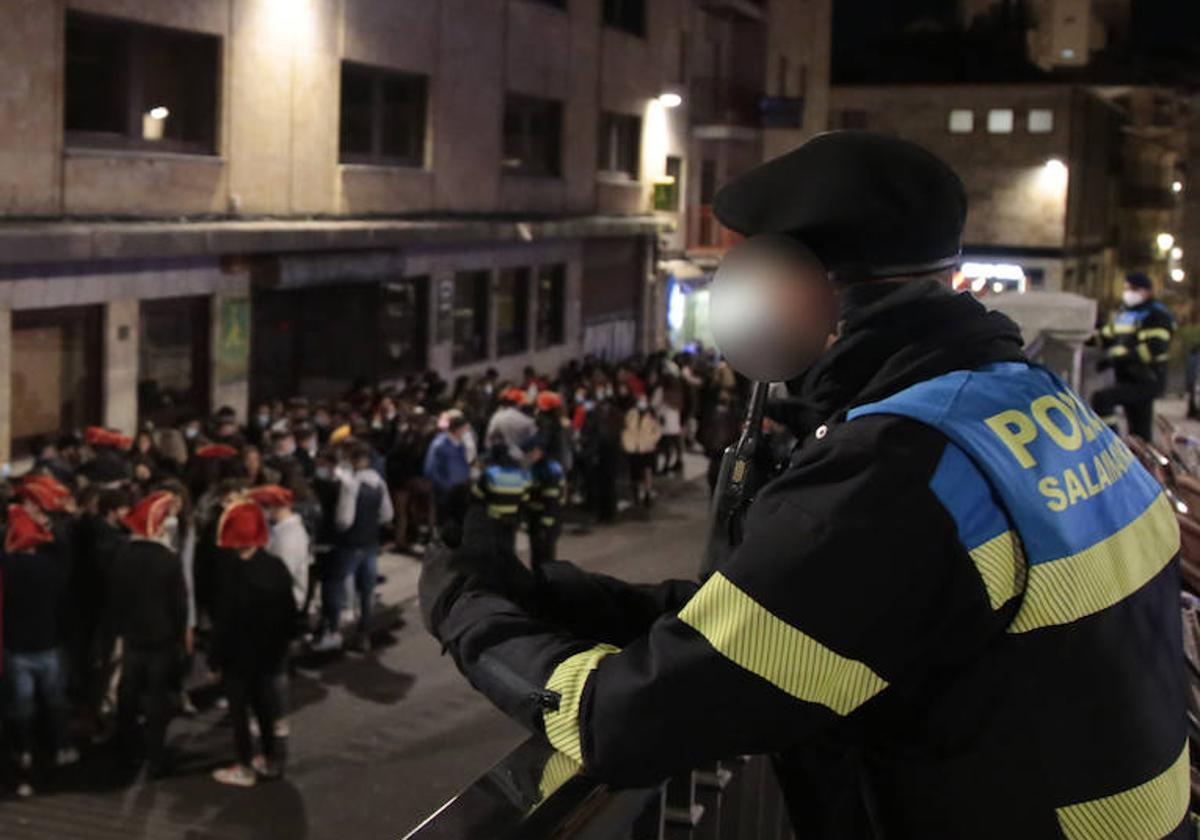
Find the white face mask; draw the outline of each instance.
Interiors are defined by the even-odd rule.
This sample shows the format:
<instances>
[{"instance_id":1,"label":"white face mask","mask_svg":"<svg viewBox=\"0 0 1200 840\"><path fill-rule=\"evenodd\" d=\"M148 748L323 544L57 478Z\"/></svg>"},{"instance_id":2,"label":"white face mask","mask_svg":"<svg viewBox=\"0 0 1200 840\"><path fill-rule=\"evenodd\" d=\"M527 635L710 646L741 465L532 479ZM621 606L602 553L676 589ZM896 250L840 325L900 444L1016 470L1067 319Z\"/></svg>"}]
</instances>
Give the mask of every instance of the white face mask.
<instances>
[{"instance_id":1,"label":"white face mask","mask_svg":"<svg viewBox=\"0 0 1200 840\"><path fill-rule=\"evenodd\" d=\"M1147 295L1145 292L1131 289L1126 289L1122 295L1123 304L1128 307L1135 307L1145 302Z\"/></svg>"}]
</instances>

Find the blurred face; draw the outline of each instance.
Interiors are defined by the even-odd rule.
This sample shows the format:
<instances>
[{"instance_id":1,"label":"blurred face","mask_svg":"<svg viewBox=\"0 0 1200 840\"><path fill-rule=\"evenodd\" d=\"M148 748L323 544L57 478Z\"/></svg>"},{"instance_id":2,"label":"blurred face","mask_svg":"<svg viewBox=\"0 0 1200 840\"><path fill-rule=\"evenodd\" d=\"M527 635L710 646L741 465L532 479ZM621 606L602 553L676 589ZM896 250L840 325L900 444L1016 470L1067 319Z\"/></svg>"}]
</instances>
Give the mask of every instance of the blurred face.
<instances>
[{"instance_id":1,"label":"blurred face","mask_svg":"<svg viewBox=\"0 0 1200 840\"><path fill-rule=\"evenodd\" d=\"M252 476L256 476L260 470L262 461L260 453L256 450L252 449L247 449L243 456L243 463L248 473Z\"/></svg>"},{"instance_id":2,"label":"blurred face","mask_svg":"<svg viewBox=\"0 0 1200 840\"><path fill-rule=\"evenodd\" d=\"M748 239L731 250L720 266L712 286L710 316L717 343L733 368L752 379L768 382L786 381L802 374L827 349L835 332L839 313L837 290L819 261L805 247L782 237L765 236Z\"/></svg>"}]
</instances>

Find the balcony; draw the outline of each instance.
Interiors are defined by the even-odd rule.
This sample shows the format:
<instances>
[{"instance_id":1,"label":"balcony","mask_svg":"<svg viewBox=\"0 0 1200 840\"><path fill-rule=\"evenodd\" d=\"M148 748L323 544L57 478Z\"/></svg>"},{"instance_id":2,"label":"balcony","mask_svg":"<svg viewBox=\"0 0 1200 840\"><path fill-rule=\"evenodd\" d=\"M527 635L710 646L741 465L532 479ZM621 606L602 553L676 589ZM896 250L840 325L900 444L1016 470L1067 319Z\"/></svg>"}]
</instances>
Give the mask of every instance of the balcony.
<instances>
[{"instance_id":1,"label":"balcony","mask_svg":"<svg viewBox=\"0 0 1200 840\"><path fill-rule=\"evenodd\" d=\"M764 757L740 757L678 776L656 787L640 789L613 789L583 777L573 760L555 751L541 738L529 739L406 836L405 840L476 840L481 837L502 840L663 840L682 837L703 837L718 840L792 840L790 822L769 761Z\"/></svg>"},{"instance_id":2,"label":"balcony","mask_svg":"<svg viewBox=\"0 0 1200 840\"><path fill-rule=\"evenodd\" d=\"M720 256L734 245L741 241L743 237L722 225L716 218L710 205L700 205L689 210L687 237L687 249L690 254L705 256Z\"/></svg>"},{"instance_id":3,"label":"balcony","mask_svg":"<svg viewBox=\"0 0 1200 840\"><path fill-rule=\"evenodd\" d=\"M761 85L754 85L722 77L697 77L692 80L689 105L693 124L697 126L731 126L757 128L761 126L760 102L762 95Z\"/></svg>"},{"instance_id":4,"label":"balcony","mask_svg":"<svg viewBox=\"0 0 1200 840\"><path fill-rule=\"evenodd\" d=\"M1136 184L1124 184L1121 189L1120 198L1120 206L1127 209L1169 211L1173 210L1177 204L1177 197L1169 187L1156 185Z\"/></svg>"}]
</instances>

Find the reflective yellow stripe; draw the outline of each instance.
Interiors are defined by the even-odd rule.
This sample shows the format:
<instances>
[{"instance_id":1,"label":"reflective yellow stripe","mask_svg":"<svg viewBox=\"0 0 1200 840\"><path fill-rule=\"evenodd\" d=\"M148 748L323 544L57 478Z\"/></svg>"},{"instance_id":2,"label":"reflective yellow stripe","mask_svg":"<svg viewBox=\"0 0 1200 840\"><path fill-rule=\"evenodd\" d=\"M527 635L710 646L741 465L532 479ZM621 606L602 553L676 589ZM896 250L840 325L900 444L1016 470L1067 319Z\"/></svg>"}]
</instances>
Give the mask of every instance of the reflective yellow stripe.
<instances>
[{"instance_id":1,"label":"reflective yellow stripe","mask_svg":"<svg viewBox=\"0 0 1200 840\"><path fill-rule=\"evenodd\" d=\"M526 491L527 487L523 486L510 487L506 487L494 485L488 485L488 491L500 495L523 495Z\"/></svg>"},{"instance_id":2,"label":"reflective yellow stripe","mask_svg":"<svg viewBox=\"0 0 1200 840\"><path fill-rule=\"evenodd\" d=\"M1155 357L1154 360L1156 362L1163 362L1168 361L1170 357L1170 353L1164 353Z\"/></svg>"},{"instance_id":3,"label":"reflective yellow stripe","mask_svg":"<svg viewBox=\"0 0 1200 840\"><path fill-rule=\"evenodd\" d=\"M1180 825L1186 815L1190 796L1190 777L1188 757L1188 745L1185 740L1183 749L1172 765L1160 775L1134 788L1106 797L1056 809L1060 826L1067 840L1160 840Z\"/></svg>"},{"instance_id":4,"label":"reflective yellow stripe","mask_svg":"<svg viewBox=\"0 0 1200 840\"><path fill-rule=\"evenodd\" d=\"M1158 338L1164 341L1170 341L1172 336L1170 331L1165 328L1149 328L1138 332L1137 338L1141 341L1147 341L1153 339Z\"/></svg>"},{"instance_id":5,"label":"reflective yellow stripe","mask_svg":"<svg viewBox=\"0 0 1200 840\"><path fill-rule=\"evenodd\" d=\"M538 787L543 801L569 780L579 773L582 765L574 759L561 752L554 752L548 759L543 769Z\"/></svg>"},{"instance_id":6,"label":"reflective yellow stripe","mask_svg":"<svg viewBox=\"0 0 1200 840\"><path fill-rule=\"evenodd\" d=\"M513 505L489 505L487 509L489 516L494 518L499 516L514 515L519 512L519 506Z\"/></svg>"},{"instance_id":7,"label":"reflective yellow stripe","mask_svg":"<svg viewBox=\"0 0 1200 840\"><path fill-rule=\"evenodd\" d=\"M1114 333L1113 325L1110 323L1106 324L1101 328L1100 333L1103 337L1111 337Z\"/></svg>"},{"instance_id":8,"label":"reflective yellow stripe","mask_svg":"<svg viewBox=\"0 0 1200 840\"><path fill-rule=\"evenodd\" d=\"M1137 352L1140 359L1144 362L1149 363L1152 359L1152 354L1147 344L1143 343L1139 343L1137 346Z\"/></svg>"},{"instance_id":9,"label":"reflective yellow stripe","mask_svg":"<svg viewBox=\"0 0 1200 840\"><path fill-rule=\"evenodd\" d=\"M1118 357L1127 355L1129 352L1129 348L1122 345L1115 345L1108 349L1108 355L1112 357Z\"/></svg>"},{"instance_id":10,"label":"reflective yellow stripe","mask_svg":"<svg viewBox=\"0 0 1200 840\"><path fill-rule=\"evenodd\" d=\"M719 652L734 663L800 700L822 705L845 716L886 688L888 683L863 663L840 655L772 614L721 574L716 572L678 614L679 619L696 630Z\"/></svg>"},{"instance_id":11,"label":"reflective yellow stripe","mask_svg":"<svg viewBox=\"0 0 1200 840\"><path fill-rule=\"evenodd\" d=\"M544 517L540 520L542 524L547 527L553 527L556 523L556 519L552 517Z\"/></svg>"},{"instance_id":12,"label":"reflective yellow stripe","mask_svg":"<svg viewBox=\"0 0 1200 840\"><path fill-rule=\"evenodd\" d=\"M998 609L1022 591L1025 585L1027 569L1021 544L1012 531L1007 531L969 551L970 555L984 583L993 609Z\"/></svg>"},{"instance_id":13,"label":"reflective yellow stripe","mask_svg":"<svg viewBox=\"0 0 1200 840\"><path fill-rule=\"evenodd\" d=\"M1025 599L1008 632L1019 633L1069 623L1111 607L1138 590L1160 572L1178 552L1180 544L1179 531L1173 508L1161 492L1145 511L1127 526L1079 553L1030 567Z\"/></svg>"},{"instance_id":14,"label":"reflective yellow stripe","mask_svg":"<svg viewBox=\"0 0 1200 840\"><path fill-rule=\"evenodd\" d=\"M616 647L602 644L567 658L556 667L546 685L547 689L560 695L559 709L544 711L543 721L547 737L553 746L578 762L583 762L578 717L581 697L589 675L596 668L603 657L618 651Z\"/></svg>"},{"instance_id":15,"label":"reflective yellow stripe","mask_svg":"<svg viewBox=\"0 0 1200 840\"><path fill-rule=\"evenodd\" d=\"M558 498L560 494L559 490L554 488L547 488L542 491L542 495L548 498Z\"/></svg>"},{"instance_id":16,"label":"reflective yellow stripe","mask_svg":"<svg viewBox=\"0 0 1200 840\"><path fill-rule=\"evenodd\" d=\"M1116 334L1130 334L1137 331L1136 325L1132 324L1117 323L1113 325L1113 332Z\"/></svg>"}]
</instances>

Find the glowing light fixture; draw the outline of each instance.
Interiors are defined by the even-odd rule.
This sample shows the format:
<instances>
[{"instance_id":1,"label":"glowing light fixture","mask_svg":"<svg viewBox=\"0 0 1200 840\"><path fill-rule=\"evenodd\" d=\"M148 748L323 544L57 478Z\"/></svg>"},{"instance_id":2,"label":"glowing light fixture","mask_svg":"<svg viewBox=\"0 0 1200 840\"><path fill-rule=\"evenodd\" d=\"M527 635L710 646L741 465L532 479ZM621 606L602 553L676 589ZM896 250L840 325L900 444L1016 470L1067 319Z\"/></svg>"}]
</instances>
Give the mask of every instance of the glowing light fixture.
<instances>
[{"instance_id":1,"label":"glowing light fixture","mask_svg":"<svg viewBox=\"0 0 1200 840\"><path fill-rule=\"evenodd\" d=\"M1171 190L1175 193L1181 193L1183 189L1183 185L1182 181L1176 180L1172 184Z\"/></svg>"},{"instance_id":2,"label":"glowing light fixture","mask_svg":"<svg viewBox=\"0 0 1200 840\"><path fill-rule=\"evenodd\" d=\"M661 105L666 108L675 108L681 105L683 100L680 94L673 92L665 92L659 95L658 100Z\"/></svg>"},{"instance_id":3,"label":"glowing light fixture","mask_svg":"<svg viewBox=\"0 0 1200 840\"><path fill-rule=\"evenodd\" d=\"M1065 190L1068 180L1068 168L1066 163L1058 158L1051 158L1046 161L1041 169L1039 181L1044 191L1059 192Z\"/></svg>"},{"instance_id":4,"label":"glowing light fixture","mask_svg":"<svg viewBox=\"0 0 1200 840\"><path fill-rule=\"evenodd\" d=\"M149 114L153 119L160 120L164 120L168 117L170 113L169 109L165 106L160 105L150 109Z\"/></svg>"},{"instance_id":5,"label":"glowing light fixture","mask_svg":"<svg viewBox=\"0 0 1200 840\"><path fill-rule=\"evenodd\" d=\"M1175 260L1180 260L1183 255L1183 249L1177 246L1171 249L1170 254L1171 258Z\"/></svg>"},{"instance_id":6,"label":"glowing light fixture","mask_svg":"<svg viewBox=\"0 0 1200 840\"><path fill-rule=\"evenodd\" d=\"M1172 280L1176 282L1183 282L1186 276L1184 269L1180 268L1171 269L1170 275Z\"/></svg>"},{"instance_id":7,"label":"glowing light fixture","mask_svg":"<svg viewBox=\"0 0 1200 840\"><path fill-rule=\"evenodd\" d=\"M1156 242L1161 252L1169 252L1173 247L1175 243L1175 237L1171 234L1167 232L1162 232L1156 236Z\"/></svg>"}]
</instances>

